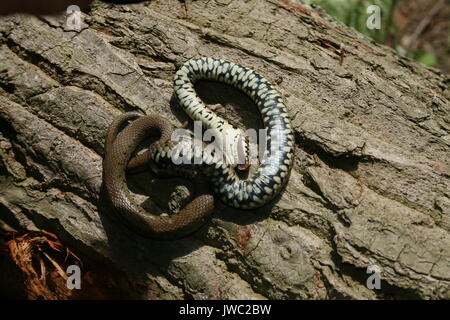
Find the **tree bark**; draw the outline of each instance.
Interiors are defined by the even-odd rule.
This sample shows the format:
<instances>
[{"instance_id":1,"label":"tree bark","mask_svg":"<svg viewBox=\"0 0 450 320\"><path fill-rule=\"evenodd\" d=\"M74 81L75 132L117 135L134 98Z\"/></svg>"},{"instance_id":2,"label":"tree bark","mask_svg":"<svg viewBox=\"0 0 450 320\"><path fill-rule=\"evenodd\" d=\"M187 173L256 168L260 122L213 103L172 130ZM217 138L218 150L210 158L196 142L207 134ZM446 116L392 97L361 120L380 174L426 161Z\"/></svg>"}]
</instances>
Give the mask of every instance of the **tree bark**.
<instances>
[{"instance_id":1,"label":"tree bark","mask_svg":"<svg viewBox=\"0 0 450 320\"><path fill-rule=\"evenodd\" d=\"M435 299L450 298L450 101L449 78L438 71L401 56L337 22L321 11L292 4L288 1L233 0L194 1L157 0L135 5L113 5L94 3L89 12L82 14L82 30L72 32L65 26L66 16L40 17L17 15L0 19L0 195L1 221L15 228L50 231L87 256L107 262L113 267L126 273L129 281L144 289L129 296L157 299L372 299L389 297ZM289 110L296 136L296 161L287 188L274 203L256 211L233 210L219 202L210 222L193 235L176 241L153 241L135 235L116 219L103 203L101 193L103 143L106 130L114 117L127 110L162 115L178 126L188 118L174 102L172 80L177 66L190 58L199 56L220 57L254 69L277 85ZM199 94L209 105L222 104L217 113L242 128L260 127L259 116L253 103L240 92L220 84L204 82L197 86ZM179 179L155 180L148 172L129 177L140 200L151 199L164 204ZM376 266L381 270L381 289L367 288L367 267Z\"/></svg>"}]
</instances>

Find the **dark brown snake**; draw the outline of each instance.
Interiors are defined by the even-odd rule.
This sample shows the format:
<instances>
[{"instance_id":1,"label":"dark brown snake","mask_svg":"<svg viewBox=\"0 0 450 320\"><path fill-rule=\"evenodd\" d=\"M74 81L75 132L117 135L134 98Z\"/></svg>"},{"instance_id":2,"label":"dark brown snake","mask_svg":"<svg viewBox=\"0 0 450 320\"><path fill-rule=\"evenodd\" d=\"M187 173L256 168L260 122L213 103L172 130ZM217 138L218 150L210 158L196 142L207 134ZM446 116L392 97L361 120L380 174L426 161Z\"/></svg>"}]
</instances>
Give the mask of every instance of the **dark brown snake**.
<instances>
[{"instance_id":1,"label":"dark brown snake","mask_svg":"<svg viewBox=\"0 0 450 320\"><path fill-rule=\"evenodd\" d=\"M113 121L108 130L105 143L105 155L103 165L103 176L104 186L112 205L124 222L131 229L145 237L161 239L171 239L183 237L191 233L204 224L214 208L214 200L212 194L203 194L198 196L183 208L179 213L168 216L158 216L149 213L132 200L126 181L126 167L136 167L138 164L129 163L132 154L143 140L151 136L160 136L159 140L151 145L149 149L141 159L137 158L132 159L137 163L145 162L145 156L169 141L174 129L166 119L154 116L146 116L136 113L125 113ZM119 130L130 120L134 120L121 131Z\"/></svg>"},{"instance_id":2,"label":"dark brown snake","mask_svg":"<svg viewBox=\"0 0 450 320\"><path fill-rule=\"evenodd\" d=\"M225 146L237 145L242 133L207 108L195 92L193 85L198 79L204 79L224 82L246 93L256 104L262 116L263 123L267 133L266 150L258 168L247 180L241 180L226 161L214 159L207 153L194 147L188 148L170 140L173 129L165 119L154 116L144 116L134 113L124 114L113 122L108 131L106 140L103 176L107 194L113 205L127 224L135 231L152 238L171 238L184 236L201 226L213 210L213 197L209 194L200 195L177 214L163 217L152 215L130 200L130 193L127 187L125 174L127 166L132 167L140 163L149 163L153 170L167 173L176 172L200 171L209 178L213 185L214 191L225 204L238 208L249 209L260 207L272 200L281 190L286 183L293 164L293 156L294 138L287 110L278 91L263 77L251 69L224 60L211 58L200 58L187 61L176 73L174 83L175 91L180 105L193 120L202 121L203 125L223 134L220 138ZM160 134L160 140L150 146L148 151L130 161L131 156L141 141L153 134ZM184 164L174 164L173 160L179 156L189 161ZM120 128L129 120L133 121L120 132ZM196 162L201 157L200 165Z\"/></svg>"}]
</instances>

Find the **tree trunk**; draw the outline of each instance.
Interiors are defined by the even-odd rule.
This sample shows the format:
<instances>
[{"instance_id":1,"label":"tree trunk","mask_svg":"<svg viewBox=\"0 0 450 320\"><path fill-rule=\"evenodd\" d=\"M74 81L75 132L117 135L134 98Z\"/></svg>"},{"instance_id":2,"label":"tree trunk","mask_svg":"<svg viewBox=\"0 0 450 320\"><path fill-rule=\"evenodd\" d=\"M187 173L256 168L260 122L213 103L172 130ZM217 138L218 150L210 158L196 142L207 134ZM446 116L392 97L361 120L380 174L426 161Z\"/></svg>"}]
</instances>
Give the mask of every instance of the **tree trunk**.
<instances>
[{"instance_id":1,"label":"tree trunk","mask_svg":"<svg viewBox=\"0 0 450 320\"><path fill-rule=\"evenodd\" d=\"M82 29L74 32L65 25L66 17L11 16L0 20L0 196L1 220L10 227L50 231L87 257L108 263L125 274L134 287L129 294L134 297L164 299L301 299L450 298L450 103L449 78L438 71L403 57L337 22L318 9L309 9L283 1L268 0L232 1L227 0L197 1L156 0L134 5L111 5L95 2L90 11L82 14ZM219 202L210 221L192 236L174 241L156 241L142 238L128 230L103 204L101 193L103 143L106 130L114 117L127 110L162 115L178 126L188 118L174 101L172 80L177 66L190 58L199 56L220 57L254 69L277 85L289 110L296 136L296 161L287 188L273 204L256 211L234 210ZM260 127L259 116L253 103L241 93L222 84L203 82L196 86L200 96L210 105L221 104L218 113L241 128ZM155 180L148 172L131 177L133 190L163 204L181 179ZM368 267L381 270L381 289L370 289Z\"/></svg>"}]
</instances>

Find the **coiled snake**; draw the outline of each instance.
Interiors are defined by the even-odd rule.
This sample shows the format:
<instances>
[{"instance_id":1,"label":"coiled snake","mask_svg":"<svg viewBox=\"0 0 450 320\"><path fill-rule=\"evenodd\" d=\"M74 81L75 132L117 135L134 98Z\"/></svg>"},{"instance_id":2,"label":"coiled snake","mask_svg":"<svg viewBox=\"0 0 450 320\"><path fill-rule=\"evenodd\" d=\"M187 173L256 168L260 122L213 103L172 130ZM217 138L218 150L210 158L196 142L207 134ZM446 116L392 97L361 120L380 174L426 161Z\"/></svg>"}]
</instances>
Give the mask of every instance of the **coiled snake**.
<instances>
[{"instance_id":1,"label":"coiled snake","mask_svg":"<svg viewBox=\"0 0 450 320\"><path fill-rule=\"evenodd\" d=\"M207 194L200 195L178 213L167 217L151 215L138 205L131 201L125 178L125 170L133 161L137 162L148 161L155 172L185 172L197 170L209 178L213 185L215 192L224 203L233 207L247 209L257 208L272 200L280 191L287 181L293 162L293 153L294 139L289 117L281 96L267 80L253 70L231 62L213 58L196 58L188 61L175 73L174 88L180 105L193 120L201 121L205 127L216 131L225 149L230 146L235 146L244 133L229 124L206 107L194 90L194 83L201 79L224 82L246 93L256 104L261 114L264 127L267 131L266 150L258 168L248 179L242 180L230 166L228 159L217 159L214 153L204 151L203 145L189 144L189 147L178 141L172 141L170 137L173 131L167 120L153 116L141 116L135 113L127 113L115 120L109 128L105 144L105 152L103 176L107 194L113 205L128 225L141 234L155 238L170 238L183 236L193 231L201 225L213 210L212 196ZM153 143L139 161L135 159L130 160L132 153L141 141L158 131L161 139ZM183 164L174 164L174 159L184 158ZM120 128L129 120L134 120L120 132Z\"/></svg>"}]
</instances>

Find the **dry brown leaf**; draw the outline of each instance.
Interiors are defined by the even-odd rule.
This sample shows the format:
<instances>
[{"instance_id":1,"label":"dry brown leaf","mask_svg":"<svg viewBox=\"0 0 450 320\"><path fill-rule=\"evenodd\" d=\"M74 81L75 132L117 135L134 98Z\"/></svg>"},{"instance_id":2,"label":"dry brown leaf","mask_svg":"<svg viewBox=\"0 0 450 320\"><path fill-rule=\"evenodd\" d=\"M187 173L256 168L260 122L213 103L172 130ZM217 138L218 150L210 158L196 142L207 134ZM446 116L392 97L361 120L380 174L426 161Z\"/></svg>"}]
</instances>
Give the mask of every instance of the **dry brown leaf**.
<instances>
[{"instance_id":1,"label":"dry brown leaf","mask_svg":"<svg viewBox=\"0 0 450 320\"><path fill-rule=\"evenodd\" d=\"M44 254L47 258L52 264L55 268L60 276L65 280L67 280L68 276L67 275L60 265L46 253L44 251Z\"/></svg>"}]
</instances>

